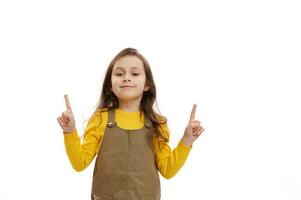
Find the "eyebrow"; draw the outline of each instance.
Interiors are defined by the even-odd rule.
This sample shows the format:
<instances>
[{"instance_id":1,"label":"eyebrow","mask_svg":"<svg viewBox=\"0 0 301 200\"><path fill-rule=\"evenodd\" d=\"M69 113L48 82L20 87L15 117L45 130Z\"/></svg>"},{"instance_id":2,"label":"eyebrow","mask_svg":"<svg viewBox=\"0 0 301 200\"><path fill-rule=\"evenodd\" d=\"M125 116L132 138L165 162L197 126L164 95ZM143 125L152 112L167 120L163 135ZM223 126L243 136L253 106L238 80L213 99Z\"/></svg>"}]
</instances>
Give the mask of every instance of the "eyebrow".
<instances>
[{"instance_id":1,"label":"eyebrow","mask_svg":"<svg viewBox=\"0 0 301 200\"><path fill-rule=\"evenodd\" d=\"M118 67L113 70L115 71L119 69L125 70L124 69L123 67ZM135 67L131 67L131 69L135 69L142 70L141 68Z\"/></svg>"}]
</instances>

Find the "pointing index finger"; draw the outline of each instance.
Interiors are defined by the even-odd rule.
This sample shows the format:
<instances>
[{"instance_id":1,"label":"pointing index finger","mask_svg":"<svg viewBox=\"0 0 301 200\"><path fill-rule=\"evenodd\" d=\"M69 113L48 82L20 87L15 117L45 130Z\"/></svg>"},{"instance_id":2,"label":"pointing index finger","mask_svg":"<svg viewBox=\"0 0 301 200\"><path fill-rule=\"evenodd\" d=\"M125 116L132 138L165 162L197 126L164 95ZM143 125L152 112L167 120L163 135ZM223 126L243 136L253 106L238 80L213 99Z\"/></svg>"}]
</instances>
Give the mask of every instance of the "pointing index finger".
<instances>
[{"instance_id":1,"label":"pointing index finger","mask_svg":"<svg viewBox=\"0 0 301 200\"><path fill-rule=\"evenodd\" d=\"M71 107L69 99L67 94L64 95L67 111L68 110L72 110Z\"/></svg>"},{"instance_id":2,"label":"pointing index finger","mask_svg":"<svg viewBox=\"0 0 301 200\"><path fill-rule=\"evenodd\" d=\"M193 106L190 117L190 121L193 121L195 118L196 106L198 105L194 104L193 105Z\"/></svg>"}]
</instances>

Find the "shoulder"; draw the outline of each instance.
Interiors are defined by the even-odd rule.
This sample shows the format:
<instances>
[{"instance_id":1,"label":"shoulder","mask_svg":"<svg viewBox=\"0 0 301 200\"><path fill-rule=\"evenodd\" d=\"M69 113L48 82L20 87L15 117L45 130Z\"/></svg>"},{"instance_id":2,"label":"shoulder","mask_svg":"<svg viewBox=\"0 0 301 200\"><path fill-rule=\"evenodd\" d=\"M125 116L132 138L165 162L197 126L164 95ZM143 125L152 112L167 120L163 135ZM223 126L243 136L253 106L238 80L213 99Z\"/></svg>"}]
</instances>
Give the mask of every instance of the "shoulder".
<instances>
[{"instance_id":1,"label":"shoulder","mask_svg":"<svg viewBox=\"0 0 301 200\"><path fill-rule=\"evenodd\" d=\"M92 114L95 115L103 115L104 113L108 113L108 109L106 108L99 108Z\"/></svg>"},{"instance_id":2,"label":"shoulder","mask_svg":"<svg viewBox=\"0 0 301 200\"><path fill-rule=\"evenodd\" d=\"M107 121L108 115L108 109L106 108L99 109L99 107L97 110L93 112L89 120L89 124L97 124L95 123L99 124L99 123L103 124L104 121Z\"/></svg>"},{"instance_id":3,"label":"shoulder","mask_svg":"<svg viewBox=\"0 0 301 200\"><path fill-rule=\"evenodd\" d=\"M88 122L85 129L84 138L89 135L95 135L99 138L100 138L106 126L107 121L108 117L107 110L105 109L98 109L93 112L88 120Z\"/></svg>"}]
</instances>

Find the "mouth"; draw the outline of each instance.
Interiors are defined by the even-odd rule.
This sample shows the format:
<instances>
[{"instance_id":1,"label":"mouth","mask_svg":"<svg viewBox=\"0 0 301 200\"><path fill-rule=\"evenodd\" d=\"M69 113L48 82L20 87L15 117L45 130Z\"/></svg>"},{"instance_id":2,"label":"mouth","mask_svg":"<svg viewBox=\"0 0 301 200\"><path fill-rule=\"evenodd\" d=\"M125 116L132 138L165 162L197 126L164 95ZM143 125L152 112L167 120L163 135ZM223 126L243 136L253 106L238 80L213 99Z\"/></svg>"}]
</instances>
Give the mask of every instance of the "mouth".
<instances>
[{"instance_id":1,"label":"mouth","mask_svg":"<svg viewBox=\"0 0 301 200\"><path fill-rule=\"evenodd\" d=\"M120 86L120 88L134 88L136 86Z\"/></svg>"}]
</instances>

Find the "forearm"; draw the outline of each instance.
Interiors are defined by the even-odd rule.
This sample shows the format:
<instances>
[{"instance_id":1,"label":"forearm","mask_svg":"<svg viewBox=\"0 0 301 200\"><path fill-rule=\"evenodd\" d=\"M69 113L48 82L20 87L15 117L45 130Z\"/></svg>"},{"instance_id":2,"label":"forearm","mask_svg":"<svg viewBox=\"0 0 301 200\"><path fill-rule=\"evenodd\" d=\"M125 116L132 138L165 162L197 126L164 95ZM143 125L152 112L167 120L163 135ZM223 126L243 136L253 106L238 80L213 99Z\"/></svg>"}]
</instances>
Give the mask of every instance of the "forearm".
<instances>
[{"instance_id":1,"label":"forearm","mask_svg":"<svg viewBox=\"0 0 301 200\"><path fill-rule=\"evenodd\" d=\"M191 139L188 138L187 139L184 135L180 141L181 142L188 147L190 147L191 149L193 142Z\"/></svg>"},{"instance_id":2,"label":"forearm","mask_svg":"<svg viewBox=\"0 0 301 200\"><path fill-rule=\"evenodd\" d=\"M93 152L93 148L90 143L82 144L75 128L74 132L70 133L64 133L64 139L66 152L69 159L73 168L77 171L81 171L85 169L90 163L94 156Z\"/></svg>"},{"instance_id":3,"label":"forearm","mask_svg":"<svg viewBox=\"0 0 301 200\"><path fill-rule=\"evenodd\" d=\"M161 153L158 156L158 162L159 170L163 176L167 179L169 179L176 175L177 172L181 169L185 162L189 154L191 148L181 141L180 141L175 149L172 152L167 143L163 144Z\"/></svg>"}]
</instances>

